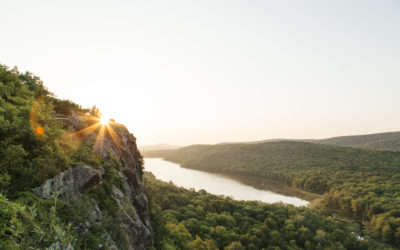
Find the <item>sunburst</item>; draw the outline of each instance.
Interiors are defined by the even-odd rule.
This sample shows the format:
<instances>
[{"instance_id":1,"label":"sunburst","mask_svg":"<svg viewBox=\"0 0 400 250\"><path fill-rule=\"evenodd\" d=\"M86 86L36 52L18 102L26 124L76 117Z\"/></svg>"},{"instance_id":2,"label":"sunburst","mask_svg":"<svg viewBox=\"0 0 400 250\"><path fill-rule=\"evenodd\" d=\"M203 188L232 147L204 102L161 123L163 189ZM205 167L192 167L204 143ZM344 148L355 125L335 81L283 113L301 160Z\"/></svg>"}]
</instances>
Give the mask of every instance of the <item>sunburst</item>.
<instances>
[{"instance_id":1,"label":"sunburst","mask_svg":"<svg viewBox=\"0 0 400 250\"><path fill-rule=\"evenodd\" d=\"M105 126L109 124L110 122L110 118L106 116L102 116L99 121L103 126Z\"/></svg>"},{"instance_id":2,"label":"sunburst","mask_svg":"<svg viewBox=\"0 0 400 250\"><path fill-rule=\"evenodd\" d=\"M119 150L120 148L121 140L116 133L113 128L115 126L122 126L116 123L111 119L105 116L99 117L101 118L95 116L85 115L88 122L93 124L87 127L64 136L58 139L65 141L72 141L73 140L77 142L76 147L77 148L81 142L88 138L88 137L94 133L97 133L94 145L95 150L102 150L104 146L104 139L108 134L113 143Z\"/></svg>"}]
</instances>

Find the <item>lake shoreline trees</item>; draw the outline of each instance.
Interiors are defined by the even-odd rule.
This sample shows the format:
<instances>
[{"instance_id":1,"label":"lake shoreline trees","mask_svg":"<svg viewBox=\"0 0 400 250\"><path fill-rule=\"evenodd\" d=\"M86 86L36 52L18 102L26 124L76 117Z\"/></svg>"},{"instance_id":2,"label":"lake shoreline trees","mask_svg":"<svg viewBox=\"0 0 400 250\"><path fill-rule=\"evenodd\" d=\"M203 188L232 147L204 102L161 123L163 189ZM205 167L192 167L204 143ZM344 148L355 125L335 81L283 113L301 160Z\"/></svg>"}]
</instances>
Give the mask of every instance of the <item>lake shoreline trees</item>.
<instances>
[{"instance_id":1,"label":"lake shoreline trees","mask_svg":"<svg viewBox=\"0 0 400 250\"><path fill-rule=\"evenodd\" d=\"M303 207L296 207L280 203L270 204L254 201L237 201L227 197L212 195L203 190L197 191L177 187L172 182L168 183L157 180L151 173L145 172L145 184L150 203L155 243L155 249L295 249L299 248L304 249L390 249L390 247L381 245L368 238L361 240L355 234L348 230L345 223L341 223L330 216L322 215L310 209Z\"/></svg>"},{"instance_id":2,"label":"lake shoreline trees","mask_svg":"<svg viewBox=\"0 0 400 250\"><path fill-rule=\"evenodd\" d=\"M251 177L256 176L281 181L298 188L317 193L323 196L316 206L321 210L327 211L334 210L354 217L365 229L365 234L384 242L396 245L400 245L400 184L400 153L396 152L351 148L302 142L281 141L256 144L197 145L190 146L172 150L143 152L145 157L161 157L167 160L180 164L184 167L227 174L241 175Z\"/></svg>"}]
</instances>

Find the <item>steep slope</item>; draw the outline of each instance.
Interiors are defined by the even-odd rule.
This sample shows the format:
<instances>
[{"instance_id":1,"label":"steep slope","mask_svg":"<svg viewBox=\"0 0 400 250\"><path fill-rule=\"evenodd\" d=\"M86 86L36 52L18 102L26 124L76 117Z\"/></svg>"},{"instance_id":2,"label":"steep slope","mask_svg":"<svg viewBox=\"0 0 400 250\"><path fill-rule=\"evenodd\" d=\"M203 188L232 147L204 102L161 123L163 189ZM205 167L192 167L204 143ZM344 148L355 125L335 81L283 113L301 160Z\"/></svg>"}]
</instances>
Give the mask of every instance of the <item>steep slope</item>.
<instances>
[{"instance_id":1,"label":"steep slope","mask_svg":"<svg viewBox=\"0 0 400 250\"><path fill-rule=\"evenodd\" d=\"M78 105L69 101L57 100L43 85L39 78L29 73L23 74L0 65L0 225L0 249L143 249L152 245L152 238L148 202L142 182L142 159L136 145L136 139L123 125L112 122L103 126L99 121L99 112L97 108L83 109Z\"/></svg>"}]
</instances>

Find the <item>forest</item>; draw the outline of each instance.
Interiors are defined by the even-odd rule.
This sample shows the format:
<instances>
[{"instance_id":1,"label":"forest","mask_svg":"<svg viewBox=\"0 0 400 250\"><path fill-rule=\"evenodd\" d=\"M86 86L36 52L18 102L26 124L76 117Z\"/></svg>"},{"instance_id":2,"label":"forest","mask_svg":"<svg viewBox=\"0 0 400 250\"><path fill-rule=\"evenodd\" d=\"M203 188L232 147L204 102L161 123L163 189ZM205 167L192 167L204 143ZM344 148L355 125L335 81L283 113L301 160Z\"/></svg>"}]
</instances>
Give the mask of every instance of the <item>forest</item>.
<instances>
[{"instance_id":1,"label":"forest","mask_svg":"<svg viewBox=\"0 0 400 250\"><path fill-rule=\"evenodd\" d=\"M351 232L345 228L343 224L339 223L329 216L324 216L308 208L282 204L283 203L269 204L253 201L237 201L230 198L208 194L205 190L195 191L177 187L172 183L168 183L157 180L151 173L146 173L144 178L151 207L152 224L154 232L156 249L243 249L388 249L378 245L372 240L368 239L360 240Z\"/></svg>"},{"instance_id":2,"label":"forest","mask_svg":"<svg viewBox=\"0 0 400 250\"><path fill-rule=\"evenodd\" d=\"M322 198L318 203L318 207L325 211L336 210L352 216L358 220L363 226L365 234L381 241L400 246L400 152L382 151L326 145L304 142L280 141L253 144L194 145L173 150L143 152L145 157L162 157L167 160L181 164L185 167L220 173L248 176L258 176L267 179L278 180L315 193L323 194Z\"/></svg>"}]
</instances>

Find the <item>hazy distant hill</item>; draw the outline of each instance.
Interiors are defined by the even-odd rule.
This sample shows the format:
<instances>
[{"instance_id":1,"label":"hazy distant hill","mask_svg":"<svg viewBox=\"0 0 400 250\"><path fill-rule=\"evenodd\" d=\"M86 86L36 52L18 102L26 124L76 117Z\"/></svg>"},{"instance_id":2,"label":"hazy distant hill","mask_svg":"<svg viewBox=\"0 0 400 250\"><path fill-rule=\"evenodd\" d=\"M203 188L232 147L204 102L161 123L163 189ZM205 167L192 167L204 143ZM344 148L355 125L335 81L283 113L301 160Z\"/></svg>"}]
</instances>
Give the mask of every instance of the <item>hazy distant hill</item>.
<instances>
[{"instance_id":1,"label":"hazy distant hill","mask_svg":"<svg viewBox=\"0 0 400 250\"><path fill-rule=\"evenodd\" d=\"M249 142L226 142L220 143L217 145L234 144L256 144L268 142L294 141L307 142L349 147L354 147L385 151L400 151L400 132L387 132L383 133L372 134L362 135L355 135L335 137L324 139L271 139L259 141Z\"/></svg>"},{"instance_id":2,"label":"hazy distant hill","mask_svg":"<svg viewBox=\"0 0 400 250\"><path fill-rule=\"evenodd\" d=\"M281 142L285 141L302 142L316 142L319 140L315 139L289 139L281 138L278 138L274 139L269 139L257 141L243 142L224 142L216 144L217 145L235 144L257 144L269 142Z\"/></svg>"},{"instance_id":3,"label":"hazy distant hill","mask_svg":"<svg viewBox=\"0 0 400 250\"><path fill-rule=\"evenodd\" d=\"M366 148L377 150L400 151L400 132L389 132L385 133L371 134L365 135L345 136L329 138L328 139L316 140L314 142L325 144L341 146Z\"/></svg>"},{"instance_id":4,"label":"hazy distant hill","mask_svg":"<svg viewBox=\"0 0 400 250\"><path fill-rule=\"evenodd\" d=\"M139 146L140 151L144 151L161 150L167 150L180 148L181 146L165 144L153 144L155 145L151 145Z\"/></svg>"}]
</instances>

